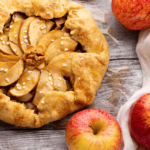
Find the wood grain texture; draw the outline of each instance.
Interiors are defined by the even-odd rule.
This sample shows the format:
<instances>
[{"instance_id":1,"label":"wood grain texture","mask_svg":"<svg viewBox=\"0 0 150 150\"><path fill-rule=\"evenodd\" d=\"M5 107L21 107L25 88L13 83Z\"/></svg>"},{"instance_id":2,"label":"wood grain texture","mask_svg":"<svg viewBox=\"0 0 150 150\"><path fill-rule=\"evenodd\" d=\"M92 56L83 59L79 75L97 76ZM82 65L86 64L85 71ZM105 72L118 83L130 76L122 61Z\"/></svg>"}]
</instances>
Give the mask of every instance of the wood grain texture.
<instances>
[{"instance_id":1,"label":"wood grain texture","mask_svg":"<svg viewBox=\"0 0 150 150\"><path fill-rule=\"evenodd\" d=\"M11 131L1 131L0 142L0 149L3 150L67 150L67 147L65 141L65 131L63 130L56 131L50 130L15 130Z\"/></svg>"},{"instance_id":2,"label":"wood grain texture","mask_svg":"<svg viewBox=\"0 0 150 150\"><path fill-rule=\"evenodd\" d=\"M89 10L92 14L97 24L103 33L107 28L110 35L104 34L108 42L110 54L110 61L108 69L106 74L103 80L100 88L97 92L94 102L89 108L97 108L105 110L111 114L116 118L118 111L123 104L132 96L134 92L141 88L142 84L142 76L141 67L135 51L136 45L138 38L139 31L132 31L127 29L117 21L111 11L111 0L73 0L76 2L80 3ZM54 122L44 126L38 129L29 129L17 127L0 121L0 150L62 150L67 150L65 139L65 132L66 126L73 113L60 120ZM139 147L139 150L146 150L145 148Z\"/></svg>"}]
</instances>

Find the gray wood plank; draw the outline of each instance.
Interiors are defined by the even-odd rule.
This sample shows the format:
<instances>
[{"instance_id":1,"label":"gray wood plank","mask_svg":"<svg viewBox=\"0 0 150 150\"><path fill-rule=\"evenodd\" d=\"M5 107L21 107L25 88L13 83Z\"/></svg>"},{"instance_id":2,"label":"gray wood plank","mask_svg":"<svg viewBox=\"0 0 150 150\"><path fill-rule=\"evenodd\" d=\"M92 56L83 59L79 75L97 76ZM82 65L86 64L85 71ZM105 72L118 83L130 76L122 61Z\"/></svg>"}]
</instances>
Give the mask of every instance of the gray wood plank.
<instances>
[{"instance_id":1,"label":"gray wood plank","mask_svg":"<svg viewBox=\"0 0 150 150\"><path fill-rule=\"evenodd\" d=\"M16 130L10 131L12 130L8 131L1 131L0 138L0 149L3 150L66 150L68 149L66 145L65 136L65 131L63 130L56 131L50 130L34 130L36 131L23 130L20 131Z\"/></svg>"},{"instance_id":2,"label":"gray wood plank","mask_svg":"<svg viewBox=\"0 0 150 150\"><path fill-rule=\"evenodd\" d=\"M9 132L7 131L1 131L0 138L0 149L3 150L68 150L66 143L65 136L65 131L63 130L33 130L35 131L27 130L10 130ZM147 149L146 149L141 146L139 146L138 150L149 150Z\"/></svg>"}]
</instances>

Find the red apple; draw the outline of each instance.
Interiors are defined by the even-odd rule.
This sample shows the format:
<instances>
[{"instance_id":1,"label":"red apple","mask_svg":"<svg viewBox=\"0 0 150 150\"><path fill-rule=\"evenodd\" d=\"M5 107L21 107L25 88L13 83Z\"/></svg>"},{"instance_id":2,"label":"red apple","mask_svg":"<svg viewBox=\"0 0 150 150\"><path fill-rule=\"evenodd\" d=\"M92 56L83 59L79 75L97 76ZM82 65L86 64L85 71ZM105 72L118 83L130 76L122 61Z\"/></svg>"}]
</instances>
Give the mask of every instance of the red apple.
<instances>
[{"instance_id":1,"label":"red apple","mask_svg":"<svg viewBox=\"0 0 150 150\"><path fill-rule=\"evenodd\" d=\"M122 137L122 133L119 125L115 119L112 115L102 110L98 109L87 109L77 113L72 117L68 123L66 130L66 142L69 149L70 150L119 150L121 149Z\"/></svg>"},{"instance_id":2,"label":"red apple","mask_svg":"<svg viewBox=\"0 0 150 150\"><path fill-rule=\"evenodd\" d=\"M112 10L117 20L121 23L128 28L132 30L138 30L143 29L149 27L150 27L150 0L112 0Z\"/></svg>"},{"instance_id":3,"label":"red apple","mask_svg":"<svg viewBox=\"0 0 150 150\"><path fill-rule=\"evenodd\" d=\"M130 113L129 124L130 132L133 138L141 145L146 148L150 149L150 93L148 93L139 98L137 102L133 105Z\"/></svg>"}]
</instances>

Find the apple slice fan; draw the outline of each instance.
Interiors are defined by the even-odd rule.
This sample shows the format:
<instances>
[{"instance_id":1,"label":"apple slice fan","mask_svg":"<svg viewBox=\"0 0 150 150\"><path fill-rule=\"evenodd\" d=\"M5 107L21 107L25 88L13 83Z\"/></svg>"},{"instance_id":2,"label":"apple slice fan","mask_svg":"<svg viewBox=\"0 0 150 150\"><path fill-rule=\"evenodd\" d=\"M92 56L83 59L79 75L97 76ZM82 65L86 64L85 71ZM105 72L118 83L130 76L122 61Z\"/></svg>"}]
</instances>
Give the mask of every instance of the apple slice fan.
<instances>
[{"instance_id":1,"label":"apple slice fan","mask_svg":"<svg viewBox=\"0 0 150 150\"><path fill-rule=\"evenodd\" d=\"M141 64L143 76L143 85L141 89L135 92L131 98L122 106L118 113L117 119L122 129L123 138L124 142L124 149L122 150L136 150L138 146L136 142L135 142L131 136L129 129L130 125L129 124L129 120L131 109L133 105L141 96L150 92L150 28L146 28L148 29L141 30L139 34L139 37L137 45L136 50L139 60ZM145 141L145 143L147 142L149 141Z\"/></svg>"}]
</instances>

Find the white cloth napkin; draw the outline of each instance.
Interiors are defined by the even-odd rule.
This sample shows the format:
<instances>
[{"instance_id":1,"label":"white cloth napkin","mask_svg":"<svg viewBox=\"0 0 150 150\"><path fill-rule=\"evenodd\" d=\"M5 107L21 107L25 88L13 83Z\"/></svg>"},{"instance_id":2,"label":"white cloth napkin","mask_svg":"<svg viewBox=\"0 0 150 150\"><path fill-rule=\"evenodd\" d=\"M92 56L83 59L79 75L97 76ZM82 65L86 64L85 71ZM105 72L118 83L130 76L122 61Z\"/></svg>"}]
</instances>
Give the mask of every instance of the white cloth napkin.
<instances>
[{"instance_id":1,"label":"white cloth napkin","mask_svg":"<svg viewBox=\"0 0 150 150\"><path fill-rule=\"evenodd\" d=\"M117 120L119 123L121 127L123 135L124 149L122 150L135 150L137 149L137 145L133 140L131 137L129 130L128 123L129 115L131 106L139 99L142 95L150 92L150 28L146 28L148 29L141 30L139 34L139 37L137 45L136 50L139 60L141 64L143 76L143 86L140 90L136 91L130 99L123 105L119 111L117 116Z\"/></svg>"}]
</instances>

